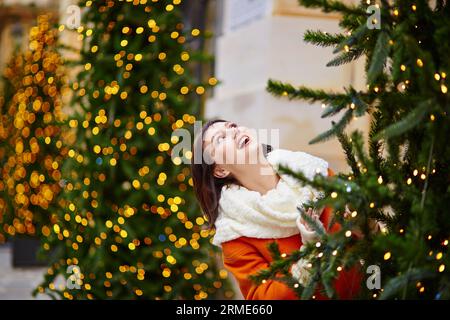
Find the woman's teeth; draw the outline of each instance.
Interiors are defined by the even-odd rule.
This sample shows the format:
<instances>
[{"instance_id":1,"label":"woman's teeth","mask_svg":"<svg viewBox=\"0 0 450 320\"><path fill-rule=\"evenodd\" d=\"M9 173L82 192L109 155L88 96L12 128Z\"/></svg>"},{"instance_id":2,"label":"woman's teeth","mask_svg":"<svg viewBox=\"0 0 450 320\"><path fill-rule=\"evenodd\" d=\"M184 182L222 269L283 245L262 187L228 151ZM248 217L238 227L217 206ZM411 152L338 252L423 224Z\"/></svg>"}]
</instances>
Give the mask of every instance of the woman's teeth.
<instances>
[{"instance_id":1,"label":"woman's teeth","mask_svg":"<svg viewBox=\"0 0 450 320\"><path fill-rule=\"evenodd\" d=\"M245 136L242 137L239 142L239 148L243 148L250 140L250 138L249 137L245 135Z\"/></svg>"}]
</instances>

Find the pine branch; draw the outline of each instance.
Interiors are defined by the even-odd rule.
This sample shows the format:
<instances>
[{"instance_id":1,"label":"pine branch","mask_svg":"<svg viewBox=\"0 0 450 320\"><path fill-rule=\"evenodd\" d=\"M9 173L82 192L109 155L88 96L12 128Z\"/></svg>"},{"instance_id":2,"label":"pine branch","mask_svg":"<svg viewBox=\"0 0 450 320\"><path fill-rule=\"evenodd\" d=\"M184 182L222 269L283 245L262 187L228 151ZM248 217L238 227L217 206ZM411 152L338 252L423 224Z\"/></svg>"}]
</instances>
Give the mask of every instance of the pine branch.
<instances>
[{"instance_id":1,"label":"pine branch","mask_svg":"<svg viewBox=\"0 0 450 320\"><path fill-rule=\"evenodd\" d=\"M368 137L369 139L369 154L374 162L374 164L378 172L381 172L381 165L383 161L380 154L382 145L380 141L373 138L380 130L381 122L381 112L377 111L377 112L373 113Z\"/></svg>"},{"instance_id":2,"label":"pine branch","mask_svg":"<svg viewBox=\"0 0 450 320\"><path fill-rule=\"evenodd\" d=\"M335 99L324 111L321 116L323 118L335 115L343 109L347 107L352 103L353 103L355 107L354 112L356 116L361 116L365 114L369 107L367 103L363 101L360 97L360 93L356 92L356 91L353 87L349 87L351 88L345 90L347 94L339 99Z\"/></svg>"},{"instance_id":3,"label":"pine branch","mask_svg":"<svg viewBox=\"0 0 450 320\"><path fill-rule=\"evenodd\" d=\"M352 87L351 86L347 92L351 98L351 102L355 105L354 114L357 117L363 116L369 109L369 104L362 100L361 93L359 93Z\"/></svg>"},{"instance_id":4,"label":"pine branch","mask_svg":"<svg viewBox=\"0 0 450 320\"><path fill-rule=\"evenodd\" d=\"M326 0L299 0L299 4L308 8L320 8L324 12L328 13L329 12L337 12L356 15L365 15L366 13L364 9L358 6L350 5L345 5L340 1Z\"/></svg>"},{"instance_id":5,"label":"pine branch","mask_svg":"<svg viewBox=\"0 0 450 320\"><path fill-rule=\"evenodd\" d=\"M307 30L304 35L304 41L313 44L318 45L323 47L336 45L340 43L346 38L345 35L341 34L335 34L333 35L325 32L319 31Z\"/></svg>"},{"instance_id":6,"label":"pine branch","mask_svg":"<svg viewBox=\"0 0 450 320\"><path fill-rule=\"evenodd\" d=\"M400 78L402 74L401 65L405 63L405 56L404 58L405 50L405 46L402 35L401 37L396 38L392 49L393 54L392 57L392 64L391 68L392 76L392 81L395 83L399 82ZM406 20L397 26L396 31L397 34L403 34L403 32L406 32L408 26ZM409 73L409 70L406 71ZM407 74L404 75L407 77Z\"/></svg>"},{"instance_id":7,"label":"pine branch","mask_svg":"<svg viewBox=\"0 0 450 320\"><path fill-rule=\"evenodd\" d=\"M422 120L426 114L432 111L432 103L435 99L430 99L423 101L414 109L400 121L396 122L383 130L378 134L373 139L390 138L402 134L412 129L422 122Z\"/></svg>"},{"instance_id":8,"label":"pine branch","mask_svg":"<svg viewBox=\"0 0 450 320\"><path fill-rule=\"evenodd\" d=\"M370 166L370 162L367 158L367 156L364 150L364 144L362 134L359 130L352 132L351 137L355 151L355 153L359 160L362 164L363 166L368 167Z\"/></svg>"},{"instance_id":9,"label":"pine branch","mask_svg":"<svg viewBox=\"0 0 450 320\"><path fill-rule=\"evenodd\" d=\"M332 104L326 107L321 116L321 118L332 116L340 112L340 111L348 106L348 100L346 99L339 103L333 104Z\"/></svg>"},{"instance_id":10,"label":"pine branch","mask_svg":"<svg viewBox=\"0 0 450 320\"><path fill-rule=\"evenodd\" d=\"M366 24L364 23L361 25L353 32L348 36L341 42L339 44L333 51L335 54L341 51L347 46L349 47L357 43L361 44L361 40L366 34L369 30Z\"/></svg>"},{"instance_id":11,"label":"pine branch","mask_svg":"<svg viewBox=\"0 0 450 320\"><path fill-rule=\"evenodd\" d=\"M375 46L367 76L369 84L373 84L376 79L383 70L386 60L390 53L389 36L386 32L381 31L380 35L379 35Z\"/></svg>"},{"instance_id":12,"label":"pine branch","mask_svg":"<svg viewBox=\"0 0 450 320\"><path fill-rule=\"evenodd\" d=\"M380 296L380 299L383 300L391 298L402 289L407 288L408 285L415 284L416 282L421 280L435 277L434 273L429 271L418 269L412 268L400 276L390 279L383 289L384 289Z\"/></svg>"},{"instance_id":13,"label":"pine branch","mask_svg":"<svg viewBox=\"0 0 450 320\"><path fill-rule=\"evenodd\" d=\"M364 52L364 50L359 48L353 48L346 52L342 53L342 54L328 62L326 65L328 67L333 66L337 66L348 63L359 58Z\"/></svg>"},{"instance_id":14,"label":"pine branch","mask_svg":"<svg viewBox=\"0 0 450 320\"><path fill-rule=\"evenodd\" d=\"M352 144L349 139L345 132L340 132L342 133L337 134L338 141L339 141L341 145L346 156L347 162L352 170L354 176L358 176L359 175L359 171L355 157Z\"/></svg>"},{"instance_id":15,"label":"pine branch","mask_svg":"<svg viewBox=\"0 0 450 320\"><path fill-rule=\"evenodd\" d=\"M342 132L345 128L350 122L353 116L353 110L349 109L340 120L337 124L333 121L332 124L332 128L324 132L313 139L308 143L310 144L314 144L316 143L325 141Z\"/></svg>"},{"instance_id":16,"label":"pine branch","mask_svg":"<svg viewBox=\"0 0 450 320\"><path fill-rule=\"evenodd\" d=\"M317 276L318 275L314 275L311 280L306 287L305 286L301 295L301 300L309 300L313 295L315 291L317 284L318 281L316 280Z\"/></svg>"},{"instance_id":17,"label":"pine branch","mask_svg":"<svg viewBox=\"0 0 450 320\"><path fill-rule=\"evenodd\" d=\"M337 93L327 92L321 89L314 90L303 86L299 86L298 88L294 88L291 84L284 83L275 80L269 79L268 81L267 90L271 93L276 96L288 96L289 100L296 99L300 99L308 101L312 103L314 102L321 101L324 103L332 103L336 101L342 101L348 98L346 95Z\"/></svg>"},{"instance_id":18,"label":"pine branch","mask_svg":"<svg viewBox=\"0 0 450 320\"><path fill-rule=\"evenodd\" d=\"M323 225L312 218L305 212L306 208L303 207L305 206L298 206L297 209L300 213L302 219L306 222L308 226L312 227L315 232L320 236L318 237L324 237L322 236L326 235L326 230L325 230Z\"/></svg>"}]
</instances>

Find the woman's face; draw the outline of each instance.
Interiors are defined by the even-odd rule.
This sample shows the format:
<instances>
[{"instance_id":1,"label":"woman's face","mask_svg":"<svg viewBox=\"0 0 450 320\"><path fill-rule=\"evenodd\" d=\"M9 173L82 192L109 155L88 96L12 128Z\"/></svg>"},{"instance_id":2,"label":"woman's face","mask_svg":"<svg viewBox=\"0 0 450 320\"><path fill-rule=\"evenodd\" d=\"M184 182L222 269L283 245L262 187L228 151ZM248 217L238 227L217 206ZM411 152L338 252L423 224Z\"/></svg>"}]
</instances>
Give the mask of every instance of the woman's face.
<instances>
[{"instance_id":1,"label":"woman's face","mask_svg":"<svg viewBox=\"0 0 450 320\"><path fill-rule=\"evenodd\" d=\"M214 174L216 177L223 178L227 176L236 169L236 166L241 166L247 164L253 164L258 162L258 153L260 149L257 140L256 131L243 126L240 126L233 122L228 121L226 122L217 122L210 126L206 131L203 138L203 145L204 151L216 164Z\"/></svg>"}]
</instances>

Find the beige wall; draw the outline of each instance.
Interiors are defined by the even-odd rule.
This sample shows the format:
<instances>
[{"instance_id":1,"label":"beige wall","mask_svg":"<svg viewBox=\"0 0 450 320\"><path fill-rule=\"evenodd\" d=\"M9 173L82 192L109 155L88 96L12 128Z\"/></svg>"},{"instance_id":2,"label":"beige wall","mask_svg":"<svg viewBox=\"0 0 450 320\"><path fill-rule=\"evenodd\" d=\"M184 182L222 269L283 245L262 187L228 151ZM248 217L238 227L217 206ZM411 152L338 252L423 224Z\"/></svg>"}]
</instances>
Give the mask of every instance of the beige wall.
<instances>
[{"instance_id":1,"label":"beige wall","mask_svg":"<svg viewBox=\"0 0 450 320\"><path fill-rule=\"evenodd\" d=\"M269 78L280 80L291 84L324 89L337 92L342 91L345 86L352 85L357 89L363 89L365 84L363 59L350 64L338 67L326 67L326 63L333 58L332 48L322 48L303 42L303 34L308 29L326 31L330 33L341 32L338 23L339 16L335 14L325 14L320 11L299 7L296 0L269 0L271 6L266 15L234 30L223 30L216 44L216 70L215 75L222 83L215 89L213 97L208 100L205 113L206 117L222 117L256 129L278 129L280 136L279 147L294 150L301 150L324 158L335 171L347 170L346 160L337 139L313 145L307 144L312 138L331 127L331 120L337 120L341 116L320 119L322 109L320 104L311 105L307 102L276 98L266 92L266 83ZM351 127L367 131L368 118L360 118L352 122ZM224 0L224 13L231 2ZM232 16L228 13L226 19Z\"/></svg>"}]
</instances>

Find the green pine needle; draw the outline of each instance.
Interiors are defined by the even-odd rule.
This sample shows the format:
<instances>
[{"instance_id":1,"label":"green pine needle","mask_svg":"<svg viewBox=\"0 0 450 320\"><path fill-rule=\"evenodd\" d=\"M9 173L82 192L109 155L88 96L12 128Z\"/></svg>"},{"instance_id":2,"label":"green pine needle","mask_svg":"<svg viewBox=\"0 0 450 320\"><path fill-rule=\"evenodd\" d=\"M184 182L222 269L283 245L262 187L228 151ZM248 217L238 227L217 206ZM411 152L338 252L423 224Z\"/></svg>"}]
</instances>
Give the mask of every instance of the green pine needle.
<instances>
[{"instance_id":1,"label":"green pine needle","mask_svg":"<svg viewBox=\"0 0 450 320\"><path fill-rule=\"evenodd\" d=\"M345 35L341 34L332 34L320 31L307 30L304 35L304 41L313 44L318 45L324 47L337 45L346 39Z\"/></svg>"},{"instance_id":2,"label":"green pine needle","mask_svg":"<svg viewBox=\"0 0 450 320\"><path fill-rule=\"evenodd\" d=\"M390 52L389 37L387 33L382 31L378 37L375 47L371 62L370 67L368 71L368 83L373 84L376 79L383 70L386 60Z\"/></svg>"}]
</instances>

